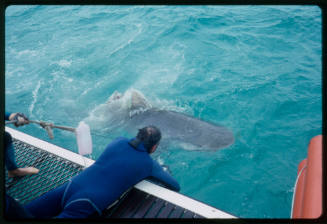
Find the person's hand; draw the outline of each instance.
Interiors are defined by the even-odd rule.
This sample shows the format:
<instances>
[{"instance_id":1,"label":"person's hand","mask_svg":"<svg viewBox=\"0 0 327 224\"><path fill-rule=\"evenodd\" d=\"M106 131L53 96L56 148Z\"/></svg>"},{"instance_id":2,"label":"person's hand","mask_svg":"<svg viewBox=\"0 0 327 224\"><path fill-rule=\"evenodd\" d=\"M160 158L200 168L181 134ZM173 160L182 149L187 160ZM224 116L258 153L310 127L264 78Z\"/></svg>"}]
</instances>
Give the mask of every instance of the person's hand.
<instances>
[{"instance_id":1,"label":"person's hand","mask_svg":"<svg viewBox=\"0 0 327 224\"><path fill-rule=\"evenodd\" d=\"M17 121L13 124L17 127L22 126L26 124L29 124L29 119L22 113L14 113L9 116L9 120L13 120L12 121L16 120Z\"/></svg>"}]
</instances>

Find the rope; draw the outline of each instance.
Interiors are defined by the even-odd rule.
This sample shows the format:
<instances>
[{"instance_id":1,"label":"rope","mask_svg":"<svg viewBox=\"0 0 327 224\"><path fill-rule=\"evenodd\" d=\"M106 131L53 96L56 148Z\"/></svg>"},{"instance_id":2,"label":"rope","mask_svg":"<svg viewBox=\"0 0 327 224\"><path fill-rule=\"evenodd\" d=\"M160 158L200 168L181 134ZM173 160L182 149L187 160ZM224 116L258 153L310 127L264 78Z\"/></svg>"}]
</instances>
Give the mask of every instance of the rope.
<instances>
[{"instance_id":1,"label":"rope","mask_svg":"<svg viewBox=\"0 0 327 224\"><path fill-rule=\"evenodd\" d=\"M78 135L79 135L75 128L70 127L62 126L55 125L52 123L41 121L27 120L30 122L28 123L33 123L38 124L44 129L46 130L50 139L53 139L54 137L52 129L55 128L56 128L68 131L73 132L76 134L77 140L79 139ZM13 120L11 121L6 121L5 124L10 124L18 122L16 121L18 120ZM83 155L84 164L84 168L86 168L87 167L86 162L86 160L84 156ZM92 144L91 146L91 153L92 151ZM79 150L80 152L80 148L79 146Z\"/></svg>"},{"instance_id":2,"label":"rope","mask_svg":"<svg viewBox=\"0 0 327 224\"><path fill-rule=\"evenodd\" d=\"M75 132L75 128L70 127L62 126L55 125L52 123L41 121L39 121L29 120L29 123L33 123L38 124L44 129L46 130L50 139L53 139L54 137L52 129L55 128L72 132ZM10 121L6 121L5 124L12 124L17 122L17 120L14 120Z\"/></svg>"}]
</instances>

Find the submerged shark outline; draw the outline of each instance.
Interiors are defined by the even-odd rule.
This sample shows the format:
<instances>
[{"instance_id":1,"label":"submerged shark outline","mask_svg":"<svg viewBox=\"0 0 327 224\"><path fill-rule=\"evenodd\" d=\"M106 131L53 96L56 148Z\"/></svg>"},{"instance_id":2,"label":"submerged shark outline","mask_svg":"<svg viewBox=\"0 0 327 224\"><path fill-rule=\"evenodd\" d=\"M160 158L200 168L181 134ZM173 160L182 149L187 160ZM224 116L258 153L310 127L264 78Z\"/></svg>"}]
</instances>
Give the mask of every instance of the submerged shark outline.
<instances>
[{"instance_id":1,"label":"submerged shark outline","mask_svg":"<svg viewBox=\"0 0 327 224\"><path fill-rule=\"evenodd\" d=\"M150 125L154 125L160 129L162 133L162 139L176 140L179 142L192 145L195 147L188 147L188 149L195 150L216 150L228 147L234 143L234 135L229 129L223 126L197 118L191 116L180 112L178 112L156 108L152 106L141 92L135 89L129 89L123 94L117 91L116 91L111 95L106 103L108 107L115 105L120 101L119 105L127 113L124 116L125 122L128 129L135 131L140 128Z\"/></svg>"}]
</instances>

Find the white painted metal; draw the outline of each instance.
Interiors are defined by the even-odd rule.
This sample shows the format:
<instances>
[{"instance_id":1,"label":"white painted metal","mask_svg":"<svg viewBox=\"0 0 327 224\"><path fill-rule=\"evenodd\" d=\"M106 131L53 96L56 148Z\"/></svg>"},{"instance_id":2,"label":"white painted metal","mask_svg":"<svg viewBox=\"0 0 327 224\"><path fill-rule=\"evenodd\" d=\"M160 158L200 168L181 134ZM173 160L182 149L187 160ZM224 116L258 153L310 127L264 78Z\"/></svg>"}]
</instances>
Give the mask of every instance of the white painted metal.
<instances>
[{"instance_id":1,"label":"white painted metal","mask_svg":"<svg viewBox=\"0 0 327 224\"><path fill-rule=\"evenodd\" d=\"M205 204L183 195L178 193L162 187L151 183L145 180L134 186L138 189L143 191L147 193L163 199L173 204L177 205L193 212L207 218L226 218L230 219L232 218L236 218L236 217L215 208Z\"/></svg>"},{"instance_id":2,"label":"white painted metal","mask_svg":"<svg viewBox=\"0 0 327 224\"><path fill-rule=\"evenodd\" d=\"M46 151L71 161L84 167L86 162L86 168L94 163L94 160L84 157L85 159L85 163L83 157L83 156L63 148L50 143L34 137L24 133L8 127L5 127L5 130L11 134L13 138L17 139L21 141L29 144Z\"/></svg>"},{"instance_id":3,"label":"white painted metal","mask_svg":"<svg viewBox=\"0 0 327 224\"><path fill-rule=\"evenodd\" d=\"M135 189L136 188L147 193L181 207L207 218L228 218L226 219L238 218L215 208L193 199L178 193L157 185L145 180L144 180L135 185ZM5 130L11 134L13 138L29 144L41 149L49 152L56 155L80 165L85 166L84 158L85 159L87 167L93 164L94 160L87 158L75 153L63 148L42 140L31 136L11 128L5 126Z\"/></svg>"}]
</instances>

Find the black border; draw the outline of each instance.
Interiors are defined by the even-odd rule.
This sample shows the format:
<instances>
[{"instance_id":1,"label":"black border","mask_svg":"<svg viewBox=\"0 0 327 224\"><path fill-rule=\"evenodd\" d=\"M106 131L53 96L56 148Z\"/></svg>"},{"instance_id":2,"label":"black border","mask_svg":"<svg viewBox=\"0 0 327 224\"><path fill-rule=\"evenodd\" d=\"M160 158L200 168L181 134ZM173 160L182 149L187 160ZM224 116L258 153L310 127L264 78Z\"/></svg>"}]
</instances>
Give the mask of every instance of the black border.
<instances>
[{"instance_id":1,"label":"black border","mask_svg":"<svg viewBox=\"0 0 327 224\"><path fill-rule=\"evenodd\" d=\"M326 62L327 58L326 43L326 24L327 14L326 9L327 1L323 0L234 0L223 0L219 1L209 0L195 0L189 1L167 0L139 0L137 1L125 0L58 0L3 0L0 4L0 39L1 43L0 48L0 87L1 91L0 96L0 117L4 117L5 99L5 9L10 5L314 5L320 7L322 15L322 124L323 146L323 209L323 213L321 217L317 219L257 219L253 218L247 219L238 219L234 220L230 219L171 219L110 219L106 220L102 219L88 219L60 220L56 219L52 220L21 220L9 221L4 218L4 206L0 206L0 223L132 223L150 223L154 222L159 223L244 223L327 223L327 196L326 173L327 169L326 132L326 113L327 73ZM5 199L4 194L5 179L4 170L1 170L0 175L0 197L1 205L4 205ZM3 158L4 154L3 145L3 136L1 133L0 138L1 151L0 154L0 167L4 167L4 162ZM2 133L4 133L4 120L0 119L0 125Z\"/></svg>"}]
</instances>

